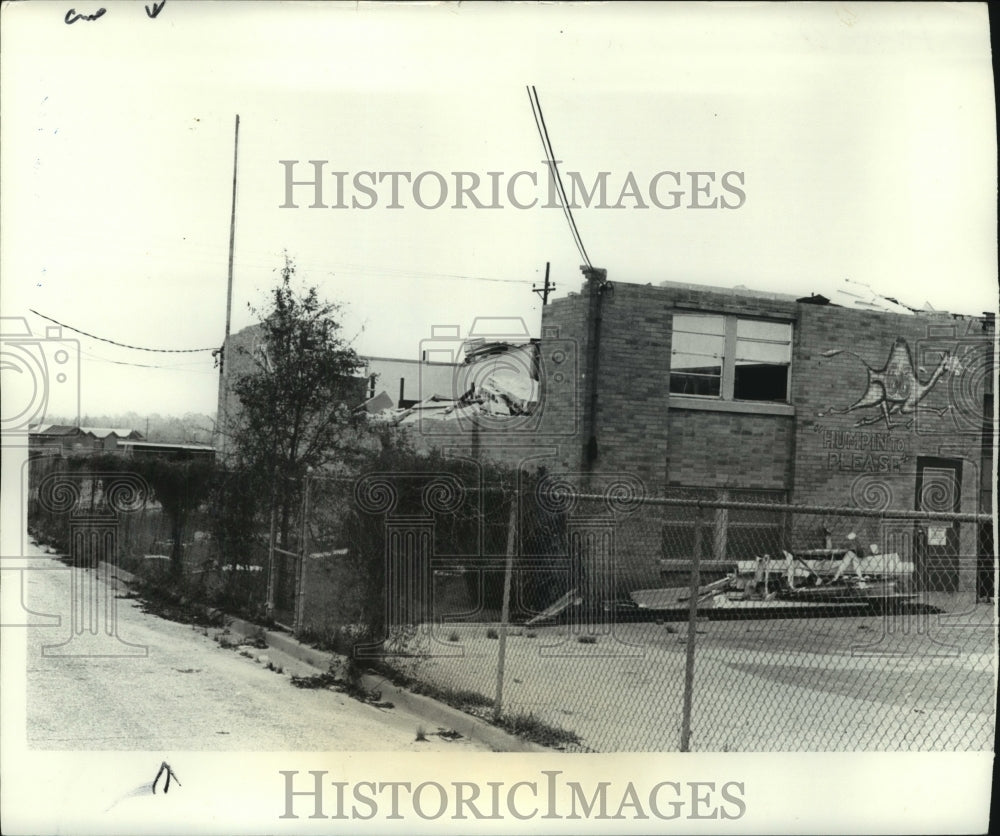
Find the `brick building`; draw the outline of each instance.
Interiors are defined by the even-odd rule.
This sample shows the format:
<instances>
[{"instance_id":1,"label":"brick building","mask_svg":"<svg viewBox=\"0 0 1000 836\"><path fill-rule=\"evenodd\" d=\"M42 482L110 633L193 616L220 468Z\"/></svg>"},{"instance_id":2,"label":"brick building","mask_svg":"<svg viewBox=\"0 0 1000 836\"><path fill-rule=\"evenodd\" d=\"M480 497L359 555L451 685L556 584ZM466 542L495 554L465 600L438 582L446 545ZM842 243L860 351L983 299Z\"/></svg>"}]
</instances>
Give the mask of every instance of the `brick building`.
<instances>
[{"instance_id":1,"label":"brick building","mask_svg":"<svg viewBox=\"0 0 1000 836\"><path fill-rule=\"evenodd\" d=\"M823 296L803 297L671 283L656 286L606 283L602 271L594 271L581 291L543 307L540 360L543 394L539 413L529 418L479 420L476 426L426 426L418 429L426 444L503 460L543 464L594 493L618 479L640 480L646 494L882 509L990 512L992 500L992 361L995 336L992 316L972 317L909 309L893 300L861 298L838 305ZM945 588L968 590L974 582L974 568L956 555L982 553L989 526L930 526L921 531L908 524L908 537L927 537L924 545L943 554ZM742 531L738 523L731 525L727 556L749 556L767 532ZM816 531L794 531L790 534L798 547L823 546ZM657 545L635 548L647 565ZM672 540L683 553L685 540L680 535Z\"/></svg>"},{"instance_id":2,"label":"brick building","mask_svg":"<svg viewBox=\"0 0 1000 836\"><path fill-rule=\"evenodd\" d=\"M804 297L674 283L646 285L607 283L603 271L591 271L581 291L544 306L536 357L510 353L510 363L530 363L540 394L531 414L503 415L450 413L450 420L415 420L405 428L420 447L544 468L596 494L614 483L636 486L646 494L871 509L990 512L992 507L993 359L995 335L993 316L972 317L912 309L870 293ZM976 584L974 564L957 556L980 554L991 568L992 525L907 525L894 549L910 561L918 538L945 568L941 580L944 589L967 591ZM659 509L656 524L622 529L618 546L624 572L633 583L657 584L656 558L689 558L694 529L688 513ZM782 544L805 548L825 545L813 517L807 530L795 520L754 521L753 515L733 513L726 525L727 539L713 544L716 558L745 558ZM423 380L416 397L426 396L429 373L416 373L424 363L370 359L364 379L371 395L370 374L385 366L377 384L392 383L391 398L403 407L415 380ZM464 382L448 386L449 363L433 368L436 394L465 392ZM254 343L252 328L233 336L233 343ZM859 536L876 537L879 532L859 529Z\"/></svg>"}]
</instances>

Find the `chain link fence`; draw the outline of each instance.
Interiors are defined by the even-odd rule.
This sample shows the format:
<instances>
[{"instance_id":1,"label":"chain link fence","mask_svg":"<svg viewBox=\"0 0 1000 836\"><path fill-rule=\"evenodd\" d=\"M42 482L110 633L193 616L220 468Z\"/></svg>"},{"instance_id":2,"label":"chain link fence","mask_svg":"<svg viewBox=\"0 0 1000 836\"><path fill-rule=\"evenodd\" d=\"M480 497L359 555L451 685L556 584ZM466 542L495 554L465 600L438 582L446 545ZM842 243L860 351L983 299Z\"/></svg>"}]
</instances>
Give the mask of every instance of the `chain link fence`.
<instances>
[{"instance_id":1,"label":"chain link fence","mask_svg":"<svg viewBox=\"0 0 1000 836\"><path fill-rule=\"evenodd\" d=\"M996 679L995 561L991 520L984 515L899 511L881 507L797 507L774 492L679 489L651 498L631 476L611 476L582 493L569 477L454 469L438 472L372 473L358 479L308 478L280 541L259 502L246 506L239 474L228 474L179 531L159 504L144 497L117 525L117 565L147 579L167 579L174 537L181 538L179 590L231 612L284 626L304 640L352 656L356 662L521 734L568 751L857 751L992 750L995 735ZM65 550L72 516L42 500L35 489L66 463L33 462L28 523L43 540ZM88 513L101 506L108 483L81 471L75 507Z\"/></svg>"},{"instance_id":2,"label":"chain link fence","mask_svg":"<svg viewBox=\"0 0 1000 836\"><path fill-rule=\"evenodd\" d=\"M307 516L308 545L298 566L287 568L298 588L296 625L303 638L347 640L358 661L390 672L421 689L516 730L530 727L536 736L569 751L673 751L991 750L994 741L996 628L991 594L995 562L980 551L992 538L991 520L981 515L788 505L750 493L713 500L690 490L646 498L624 476L602 494L584 494L552 476L504 490L467 486L450 474L374 474L357 481L311 479Z\"/></svg>"}]
</instances>

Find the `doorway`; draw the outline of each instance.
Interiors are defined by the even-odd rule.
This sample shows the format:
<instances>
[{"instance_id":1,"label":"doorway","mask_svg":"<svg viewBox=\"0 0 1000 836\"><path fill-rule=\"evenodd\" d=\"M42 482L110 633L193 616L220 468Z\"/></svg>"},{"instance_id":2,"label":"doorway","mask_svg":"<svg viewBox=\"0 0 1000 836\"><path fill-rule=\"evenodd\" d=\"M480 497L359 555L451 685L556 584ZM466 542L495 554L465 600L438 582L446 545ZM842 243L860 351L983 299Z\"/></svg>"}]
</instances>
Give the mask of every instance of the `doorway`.
<instances>
[{"instance_id":1,"label":"doorway","mask_svg":"<svg viewBox=\"0 0 1000 836\"><path fill-rule=\"evenodd\" d=\"M934 592L957 592L959 588L959 565L960 531L958 523L938 520L917 522L915 537L915 558L914 577L918 590ZM931 512L959 512L961 507L962 460L931 457L918 457L915 494L915 510Z\"/></svg>"}]
</instances>

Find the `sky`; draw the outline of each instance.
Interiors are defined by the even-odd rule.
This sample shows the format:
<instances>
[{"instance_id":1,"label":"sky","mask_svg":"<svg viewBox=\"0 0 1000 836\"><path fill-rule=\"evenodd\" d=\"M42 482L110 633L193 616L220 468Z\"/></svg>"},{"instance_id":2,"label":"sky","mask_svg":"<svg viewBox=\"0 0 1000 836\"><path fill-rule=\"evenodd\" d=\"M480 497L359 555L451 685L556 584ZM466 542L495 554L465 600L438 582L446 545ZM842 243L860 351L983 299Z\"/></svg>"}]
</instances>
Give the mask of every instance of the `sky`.
<instances>
[{"instance_id":1,"label":"sky","mask_svg":"<svg viewBox=\"0 0 1000 836\"><path fill-rule=\"evenodd\" d=\"M81 361L64 380L46 379L47 415L214 412L219 377L210 351L171 352L219 347L224 336L236 115L239 125L232 330L252 323L288 252L302 281L341 305L344 334L361 354L416 358L439 326L457 326L464 337L478 317L520 317L529 333L538 336L542 301L533 291L549 264L556 297L580 290L582 260L562 211L546 204L547 167L525 85L535 85L564 181L574 172L588 190L605 171L608 200L573 212L588 258L615 282L681 281L807 295L848 277L912 305L975 314L996 308L996 140L986 8L975 4L782 4L394 5L285 3L167 3L151 18L141 2L105 3L102 17L66 23L70 3L45 2L5 6L0 48L3 118L0 128L0 300L3 317L24 317L33 335L46 338L47 317L69 326L43 342L47 358L62 346ZM400 175L397 208L391 208L391 178L375 184L376 205L352 183L357 172L427 174L417 190ZM325 208L314 208L311 186L293 186L294 209L285 205L285 159L302 181L312 175L311 160L323 161ZM456 208L455 171L478 175L480 203ZM117 346L75 333L69 327L130 346L173 350L152 352ZM337 171L344 174L344 208L335 208ZM79 1L77 14L93 14L103 6ZM448 200L435 209L439 188L443 176ZM618 200L631 176L638 189ZM491 175L501 189L491 201Z\"/></svg>"},{"instance_id":2,"label":"sky","mask_svg":"<svg viewBox=\"0 0 1000 836\"><path fill-rule=\"evenodd\" d=\"M543 153L525 86L535 85L561 170L592 184L603 171L615 205L630 174L648 200L573 212L590 261L614 282L655 283L672 280L807 295L849 277L905 302L973 314L997 308L996 130L987 9L982 3L396 4L38 0L0 5L0 335L4 455L0 459L4 522L25 497L25 454L7 432L21 420L134 412L215 412L218 375L210 351L223 343L236 115L240 119L232 329L250 324L289 253L304 282L344 305L342 328L361 354L417 358L439 326L457 326L464 336L482 318L518 317L537 336L542 303L532 289L549 263L557 297L581 288L583 263L562 213L522 177L514 195L540 204L521 210L505 192L516 172L535 172L544 185ZM759 832L763 820L793 821L793 828L824 833L810 789L819 770L837 784L878 790L840 806L845 832L977 814L988 793L989 753L945 753L903 762L894 753L842 756L688 755L690 776L722 779L748 774L751 814L732 826ZM183 813L186 832L249 831L277 822L274 783L279 765L384 777L386 757L185 757L184 792L169 794L166 811L127 832L155 832ZM390 209L387 182L374 208L286 208L283 160L327 160L325 171L475 173L502 183L500 208L421 208L407 183ZM20 815L57 814L81 831L110 832L80 778L134 775L171 753L19 751L3 787ZM490 762L420 757L412 772L453 780L452 762L464 775L525 775L519 759ZM573 762L595 778L678 770L671 755ZM682 172L683 199L675 210L648 201L649 184L660 172ZM4 687L5 712L15 742L23 739L24 687ZM22 554L23 525L0 525L0 555ZM24 669L9 625L3 637L5 671ZM735 171L744 199L721 187L724 176ZM61 334L47 334L45 316L65 324ZM695 195L689 171L709 190Z\"/></svg>"}]
</instances>

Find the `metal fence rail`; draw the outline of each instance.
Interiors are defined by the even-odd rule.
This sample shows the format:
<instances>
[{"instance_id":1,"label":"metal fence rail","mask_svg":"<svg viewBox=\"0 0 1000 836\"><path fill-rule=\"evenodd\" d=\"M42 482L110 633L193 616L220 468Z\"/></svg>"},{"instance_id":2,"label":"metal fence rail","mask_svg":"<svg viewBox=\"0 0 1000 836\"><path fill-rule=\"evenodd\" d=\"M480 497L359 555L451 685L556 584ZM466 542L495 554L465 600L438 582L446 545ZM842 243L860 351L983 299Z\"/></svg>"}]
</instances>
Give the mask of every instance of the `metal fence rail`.
<instances>
[{"instance_id":1,"label":"metal fence rail","mask_svg":"<svg viewBox=\"0 0 1000 836\"><path fill-rule=\"evenodd\" d=\"M569 490L455 491L444 501L415 509L365 504L357 485L315 481L311 514L326 512L328 533L334 507L353 509L377 535L368 539L368 555L352 554L350 537L310 535L312 553L304 558L298 623L309 636L344 627L351 618L352 572L380 566L385 611L381 643L358 654L486 715L540 725L562 749L581 751L951 750L989 749L993 746L996 625L992 603L983 597L982 530L991 520L983 515L660 497L610 496Z\"/></svg>"},{"instance_id":2,"label":"metal fence rail","mask_svg":"<svg viewBox=\"0 0 1000 836\"><path fill-rule=\"evenodd\" d=\"M359 662L403 678L428 693L568 751L881 751L990 750L994 742L997 646L994 602L997 568L991 518L985 515L901 510L885 507L792 505L762 491L693 496L691 489L649 497L627 477L614 477L606 490L583 492L560 478L539 477L491 487L448 473L369 473L358 479L309 478L281 542L259 513L243 527L218 528L207 507L190 516L182 534L179 589L240 615L269 617L306 639L353 654ZM165 573L171 529L160 508L146 503L122 521L117 541L119 564L138 574ZM57 544L68 536L70 516L32 491L28 495L29 524ZM102 486L84 477L77 504L87 512L102 502ZM63 464L37 463L32 485Z\"/></svg>"}]
</instances>

